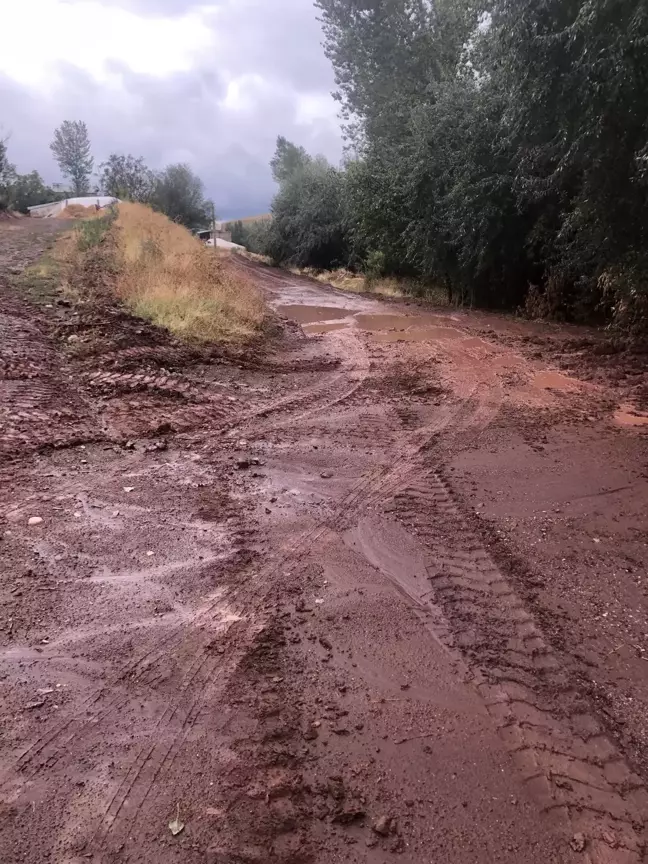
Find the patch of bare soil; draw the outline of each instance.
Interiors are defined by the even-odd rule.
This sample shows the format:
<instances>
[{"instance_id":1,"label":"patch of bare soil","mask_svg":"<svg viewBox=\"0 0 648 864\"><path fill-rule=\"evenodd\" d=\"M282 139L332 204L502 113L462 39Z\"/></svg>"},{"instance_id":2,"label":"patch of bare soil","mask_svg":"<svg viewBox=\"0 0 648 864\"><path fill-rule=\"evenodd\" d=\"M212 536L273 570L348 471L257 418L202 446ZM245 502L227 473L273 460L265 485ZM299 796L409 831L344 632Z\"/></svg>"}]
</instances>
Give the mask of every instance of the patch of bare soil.
<instances>
[{"instance_id":1,"label":"patch of bare soil","mask_svg":"<svg viewBox=\"0 0 648 864\"><path fill-rule=\"evenodd\" d=\"M128 314L112 299L107 269L84 275L87 290L74 305L60 293L34 298L20 280L0 281L0 406L1 627L0 802L3 862L135 862L217 864L383 862L639 864L646 856L648 701L648 605L646 591L646 434L640 425L622 425L616 412L629 394L611 381L584 381L557 365L553 348L527 345L537 326L489 316L440 312L348 294L240 260L284 321L271 339L233 352L194 349ZM0 258L17 270L36 257L50 237L33 227L0 233Z\"/></svg>"}]
</instances>

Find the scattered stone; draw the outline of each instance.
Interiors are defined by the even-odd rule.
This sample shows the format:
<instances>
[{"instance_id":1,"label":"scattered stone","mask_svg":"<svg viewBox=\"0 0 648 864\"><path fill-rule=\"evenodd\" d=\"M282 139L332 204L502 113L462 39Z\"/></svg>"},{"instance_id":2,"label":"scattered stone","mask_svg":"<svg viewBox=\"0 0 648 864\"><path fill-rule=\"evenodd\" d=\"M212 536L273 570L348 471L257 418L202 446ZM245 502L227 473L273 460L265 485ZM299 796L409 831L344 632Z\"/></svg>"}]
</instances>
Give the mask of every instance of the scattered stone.
<instances>
[{"instance_id":1,"label":"scattered stone","mask_svg":"<svg viewBox=\"0 0 648 864\"><path fill-rule=\"evenodd\" d=\"M305 741L311 741L317 739L319 734L318 729L312 724L307 726L302 734Z\"/></svg>"},{"instance_id":2,"label":"scattered stone","mask_svg":"<svg viewBox=\"0 0 648 864\"><path fill-rule=\"evenodd\" d=\"M28 524L29 526L33 526L40 525L43 521L44 520L40 517L34 516L35 517L30 517L28 520Z\"/></svg>"},{"instance_id":3,"label":"scattered stone","mask_svg":"<svg viewBox=\"0 0 648 864\"><path fill-rule=\"evenodd\" d=\"M390 832L392 820L390 816L383 815L376 820L373 825L372 830L377 834L384 837L388 836Z\"/></svg>"},{"instance_id":4,"label":"scattered stone","mask_svg":"<svg viewBox=\"0 0 648 864\"><path fill-rule=\"evenodd\" d=\"M125 486L124 488L123 486L123 491L127 493L134 491L135 487L129 486Z\"/></svg>"},{"instance_id":5,"label":"scattered stone","mask_svg":"<svg viewBox=\"0 0 648 864\"><path fill-rule=\"evenodd\" d=\"M124 448L130 450L134 450L135 448L135 442L131 440L129 440L124 444Z\"/></svg>"},{"instance_id":6,"label":"scattered stone","mask_svg":"<svg viewBox=\"0 0 648 864\"><path fill-rule=\"evenodd\" d=\"M339 801L343 800L345 796L345 791L343 781L341 777L335 775L329 778L327 786L327 790L329 794L334 800Z\"/></svg>"},{"instance_id":7,"label":"scattered stone","mask_svg":"<svg viewBox=\"0 0 648 864\"><path fill-rule=\"evenodd\" d=\"M325 637L322 636L318 638L320 643L325 649L329 650L332 650L332 645L329 640Z\"/></svg>"},{"instance_id":8,"label":"scattered stone","mask_svg":"<svg viewBox=\"0 0 648 864\"><path fill-rule=\"evenodd\" d=\"M402 837L398 836L394 836L390 841L389 846L389 852L396 854L404 851L405 845Z\"/></svg>"},{"instance_id":9,"label":"scattered stone","mask_svg":"<svg viewBox=\"0 0 648 864\"><path fill-rule=\"evenodd\" d=\"M330 479L334 476L332 471L322 471L319 476L323 479Z\"/></svg>"},{"instance_id":10,"label":"scattered stone","mask_svg":"<svg viewBox=\"0 0 648 864\"><path fill-rule=\"evenodd\" d=\"M31 710L39 708L46 704L46 699L39 699L41 700L36 700L32 702L25 705L25 710Z\"/></svg>"},{"instance_id":11,"label":"scattered stone","mask_svg":"<svg viewBox=\"0 0 648 864\"><path fill-rule=\"evenodd\" d=\"M251 463L250 464L250 460L245 458L241 458L236 461L236 465L239 470L244 470L249 468Z\"/></svg>"},{"instance_id":12,"label":"scattered stone","mask_svg":"<svg viewBox=\"0 0 648 864\"><path fill-rule=\"evenodd\" d=\"M574 852L583 852L586 847L586 840L585 835L581 832L575 833L570 841L570 845Z\"/></svg>"},{"instance_id":13,"label":"scattered stone","mask_svg":"<svg viewBox=\"0 0 648 864\"><path fill-rule=\"evenodd\" d=\"M347 825L347 826L358 822L364 821L366 814L364 810L353 808L348 809L343 809L337 812L332 818L332 822L336 824Z\"/></svg>"},{"instance_id":14,"label":"scattered stone","mask_svg":"<svg viewBox=\"0 0 648 864\"><path fill-rule=\"evenodd\" d=\"M338 725L332 728L332 732L337 735L342 737L347 736L351 734L349 729L341 725Z\"/></svg>"}]
</instances>

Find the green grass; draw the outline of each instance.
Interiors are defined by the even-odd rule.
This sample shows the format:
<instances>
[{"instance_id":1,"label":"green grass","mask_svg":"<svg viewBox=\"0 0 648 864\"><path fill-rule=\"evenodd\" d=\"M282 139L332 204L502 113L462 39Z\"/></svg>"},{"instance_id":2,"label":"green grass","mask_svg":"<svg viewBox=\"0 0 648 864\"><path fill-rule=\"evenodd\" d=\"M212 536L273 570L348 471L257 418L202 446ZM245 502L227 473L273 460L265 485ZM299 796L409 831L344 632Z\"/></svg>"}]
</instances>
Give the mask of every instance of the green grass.
<instances>
[{"instance_id":1,"label":"green grass","mask_svg":"<svg viewBox=\"0 0 648 864\"><path fill-rule=\"evenodd\" d=\"M76 240L79 251L84 252L96 246L98 246L116 219L116 209L112 208L99 217L81 221L75 226Z\"/></svg>"}]
</instances>

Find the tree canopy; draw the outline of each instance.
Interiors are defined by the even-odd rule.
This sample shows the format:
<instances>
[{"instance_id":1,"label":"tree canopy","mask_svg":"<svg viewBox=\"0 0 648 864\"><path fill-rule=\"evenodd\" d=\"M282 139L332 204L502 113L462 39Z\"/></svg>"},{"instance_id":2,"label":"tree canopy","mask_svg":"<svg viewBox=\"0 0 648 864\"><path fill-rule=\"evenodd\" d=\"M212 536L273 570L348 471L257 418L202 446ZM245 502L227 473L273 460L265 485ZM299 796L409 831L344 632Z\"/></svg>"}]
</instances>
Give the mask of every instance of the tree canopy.
<instances>
[{"instance_id":1,"label":"tree canopy","mask_svg":"<svg viewBox=\"0 0 648 864\"><path fill-rule=\"evenodd\" d=\"M83 196L89 193L94 160L91 154L91 147L87 127L84 121L70 121L66 120L54 131L54 137L50 145L50 149L59 165L62 175L70 180L73 196Z\"/></svg>"},{"instance_id":2,"label":"tree canopy","mask_svg":"<svg viewBox=\"0 0 648 864\"><path fill-rule=\"evenodd\" d=\"M267 249L275 259L326 267L341 263L362 268L379 260L382 271L444 285L458 301L513 308L575 320L610 321L632 331L648 326L648 41L648 6L637 0L315 0L321 12L327 54L333 65L350 156L344 169L326 168L296 145L280 137L271 166L280 188L273 205L273 226L266 231Z\"/></svg>"},{"instance_id":3,"label":"tree canopy","mask_svg":"<svg viewBox=\"0 0 648 864\"><path fill-rule=\"evenodd\" d=\"M211 205L205 198L203 182L191 169L187 164L179 163L167 166L158 176L151 202L154 207L164 213L172 220L191 228L205 227L211 222L210 209Z\"/></svg>"},{"instance_id":4,"label":"tree canopy","mask_svg":"<svg viewBox=\"0 0 648 864\"><path fill-rule=\"evenodd\" d=\"M100 165L100 186L103 194L113 196L122 200L145 203L150 202L154 195L157 181L156 173L147 167L142 157L137 158L129 154L112 153L105 162Z\"/></svg>"}]
</instances>

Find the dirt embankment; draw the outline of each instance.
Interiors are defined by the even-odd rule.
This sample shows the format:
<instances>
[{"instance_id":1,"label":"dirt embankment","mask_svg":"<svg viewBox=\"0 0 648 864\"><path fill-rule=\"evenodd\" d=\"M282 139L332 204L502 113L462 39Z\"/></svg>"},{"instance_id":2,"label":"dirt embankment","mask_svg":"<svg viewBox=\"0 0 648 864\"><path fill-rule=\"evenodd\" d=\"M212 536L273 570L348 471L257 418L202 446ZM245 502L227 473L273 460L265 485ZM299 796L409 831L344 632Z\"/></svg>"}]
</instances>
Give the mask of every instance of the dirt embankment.
<instances>
[{"instance_id":1,"label":"dirt embankment","mask_svg":"<svg viewBox=\"0 0 648 864\"><path fill-rule=\"evenodd\" d=\"M274 338L247 350L191 347L127 312L104 291L73 305L46 281L17 272L43 249L50 226L0 232L0 256L15 273L0 282L0 496L2 576L0 805L3 861L283 864L405 861L637 864L646 858L648 669L646 558L647 447L638 366L621 380L585 381L555 366L572 332L488 316L436 312L413 304L379 302L239 261L283 321Z\"/></svg>"}]
</instances>

